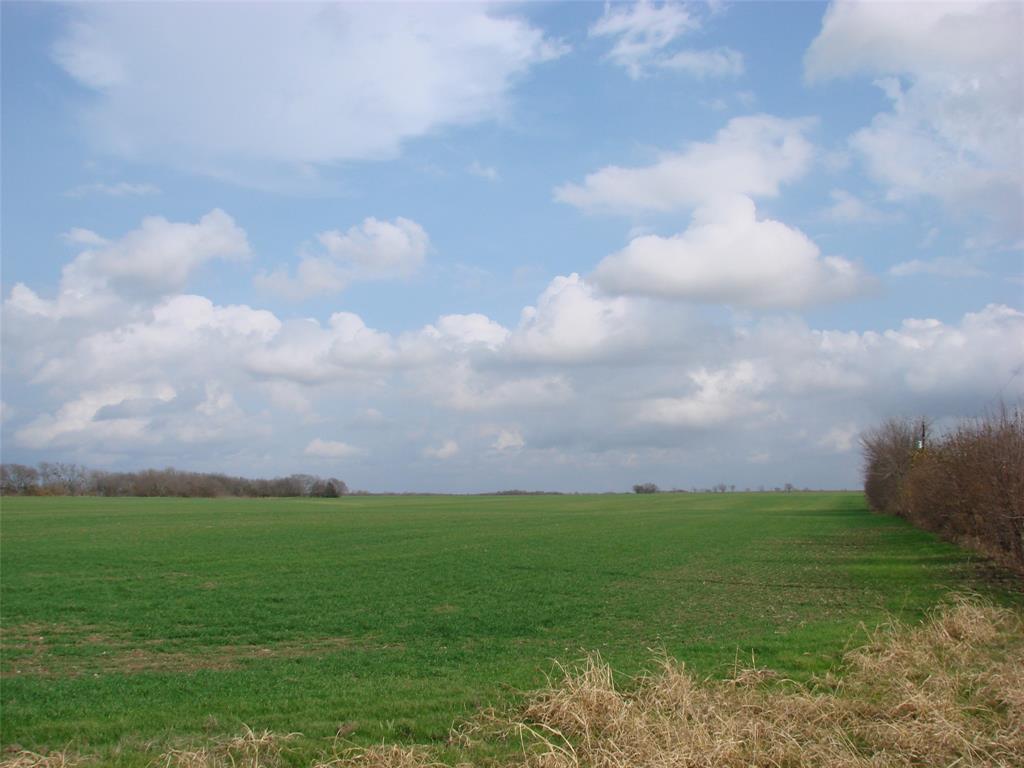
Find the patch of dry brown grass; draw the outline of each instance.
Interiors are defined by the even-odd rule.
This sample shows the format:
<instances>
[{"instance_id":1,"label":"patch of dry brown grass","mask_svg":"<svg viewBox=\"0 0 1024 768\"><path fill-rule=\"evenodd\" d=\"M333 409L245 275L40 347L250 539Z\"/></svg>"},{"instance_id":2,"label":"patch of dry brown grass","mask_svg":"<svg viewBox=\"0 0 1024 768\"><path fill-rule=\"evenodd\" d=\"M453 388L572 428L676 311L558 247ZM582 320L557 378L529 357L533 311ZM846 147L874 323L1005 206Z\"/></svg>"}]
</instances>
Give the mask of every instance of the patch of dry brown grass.
<instances>
[{"instance_id":1,"label":"patch of dry brown grass","mask_svg":"<svg viewBox=\"0 0 1024 768\"><path fill-rule=\"evenodd\" d=\"M449 768L446 764L434 761L430 753L422 748L396 745L381 745L366 749L355 748L345 751L342 755L316 762L311 768Z\"/></svg>"},{"instance_id":2,"label":"patch of dry brown grass","mask_svg":"<svg viewBox=\"0 0 1024 768\"><path fill-rule=\"evenodd\" d=\"M0 768L72 768L79 764L79 759L61 751L50 752L42 754L26 750L17 750L5 756L0 762Z\"/></svg>"},{"instance_id":3,"label":"patch of dry brown grass","mask_svg":"<svg viewBox=\"0 0 1024 768\"><path fill-rule=\"evenodd\" d=\"M561 682L531 697L520 719L490 726L523 744L522 765L529 768L720 768L760 766L863 768L914 766L1024 766L1024 636L1020 614L962 597L937 610L927 622L913 628L891 624L872 632L866 645L847 654L845 669L803 685L788 681L768 682L772 676L764 669L745 669L726 681L696 680L681 663L663 658L657 671L625 689L616 685L611 669L595 655L563 674Z\"/></svg>"},{"instance_id":4,"label":"patch of dry brown grass","mask_svg":"<svg viewBox=\"0 0 1024 768\"><path fill-rule=\"evenodd\" d=\"M245 725L241 734L199 748L183 749L171 749L164 753L153 763L154 767L165 768L273 768L281 764L281 758L286 748L285 744L299 734L275 734L267 730L256 732Z\"/></svg>"}]
</instances>

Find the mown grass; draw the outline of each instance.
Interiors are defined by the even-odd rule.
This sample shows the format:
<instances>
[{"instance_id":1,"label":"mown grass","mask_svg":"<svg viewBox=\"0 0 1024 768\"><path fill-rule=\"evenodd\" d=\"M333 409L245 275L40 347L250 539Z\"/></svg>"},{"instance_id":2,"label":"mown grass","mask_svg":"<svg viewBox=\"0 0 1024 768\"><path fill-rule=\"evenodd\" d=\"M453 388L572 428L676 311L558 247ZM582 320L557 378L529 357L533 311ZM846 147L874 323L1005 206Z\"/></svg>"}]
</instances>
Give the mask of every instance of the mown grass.
<instances>
[{"instance_id":1,"label":"mown grass","mask_svg":"<svg viewBox=\"0 0 1024 768\"><path fill-rule=\"evenodd\" d=\"M597 650L613 669L628 675L640 671L658 650L683 660L697 674L727 676L739 657L801 680L835 665L861 624L871 627L893 616L913 622L951 590L987 589L969 555L893 518L869 514L859 493L518 497L351 497L338 500L3 499L2 537L2 711L0 742L37 751L66 747L116 766L147 765L155 745L169 747L247 727L301 733L293 754L297 765L340 729L353 743L444 743L453 721L541 686L552 662Z\"/></svg>"}]
</instances>

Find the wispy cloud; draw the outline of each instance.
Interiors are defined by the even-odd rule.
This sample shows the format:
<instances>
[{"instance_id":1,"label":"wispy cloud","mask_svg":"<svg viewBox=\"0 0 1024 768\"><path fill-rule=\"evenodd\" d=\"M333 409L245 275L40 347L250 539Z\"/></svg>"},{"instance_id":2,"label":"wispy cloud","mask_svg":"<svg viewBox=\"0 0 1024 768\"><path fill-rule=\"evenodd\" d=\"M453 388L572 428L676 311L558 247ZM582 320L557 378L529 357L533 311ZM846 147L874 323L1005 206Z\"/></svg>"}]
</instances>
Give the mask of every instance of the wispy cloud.
<instances>
[{"instance_id":1,"label":"wispy cloud","mask_svg":"<svg viewBox=\"0 0 1024 768\"><path fill-rule=\"evenodd\" d=\"M444 441L440 446L431 446L424 449L424 456L435 459L444 460L450 459L458 454L460 450L458 443L454 440L449 439Z\"/></svg>"},{"instance_id":2,"label":"wispy cloud","mask_svg":"<svg viewBox=\"0 0 1024 768\"><path fill-rule=\"evenodd\" d=\"M941 257L929 260L915 259L898 263L889 270L890 274L899 277L918 275L929 275L937 277L954 278L984 277L986 273L969 260L960 258Z\"/></svg>"},{"instance_id":3,"label":"wispy cloud","mask_svg":"<svg viewBox=\"0 0 1024 768\"><path fill-rule=\"evenodd\" d=\"M348 458L360 455L362 453L361 449L343 442L315 438L309 442L303 452L307 456L318 458L324 458L335 459Z\"/></svg>"},{"instance_id":4,"label":"wispy cloud","mask_svg":"<svg viewBox=\"0 0 1024 768\"><path fill-rule=\"evenodd\" d=\"M485 166L475 160L468 166L467 171L471 174L492 182L500 180L500 174L494 166Z\"/></svg>"},{"instance_id":5,"label":"wispy cloud","mask_svg":"<svg viewBox=\"0 0 1024 768\"><path fill-rule=\"evenodd\" d=\"M744 72L744 59L739 51L725 47L708 50L671 50L678 39L702 27L702 19L693 13L689 6L676 2L664 2L657 4L648 0L635 3L607 4L603 16L589 28L589 36L615 40L607 56L609 60L625 69L631 78L639 79L654 68L684 72L701 79L711 77L736 77Z\"/></svg>"},{"instance_id":6,"label":"wispy cloud","mask_svg":"<svg viewBox=\"0 0 1024 768\"><path fill-rule=\"evenodd\" d=\"M308 172L311 167L346 160L380 160L396 156L404 142L447 126L475 124L501 114L517 81L534 66L562 56L568 47L521 17L474 4L309 3L182 3L106 3L78 5L52 51L56 61L75 81L95 92L88 118L98 147L127 158L145 157L180 168L246 183L253 175ZM238 63L245 61L245 77L240 82Z\"/></svg>"},{"instance_id":7,"label":"wispy cloud","mask_svg":"<svg viewBox=\"0 0 1024 768\"><path fill-rule=\"evenodd\" d=\"M156 185L149 183L133 183L123 181L114 183L98 182L79 185L70 189L65 193L68 197L81 198L92 196L123 197L136 197L157 195L161 193L161 189Z\"/></svg>"},{"instance_id":8,"label":"wispy cloud","mask_svg":"<svg viewBox=\"0 0 1024 768\"><path fill-rule=\"evenodd\" d=\"M824 211L825 218L835 221L844 222L879 222L892 217L861 198L843 189L834 189L829 193L833 203Z\"/></svg>"}]
</instances>

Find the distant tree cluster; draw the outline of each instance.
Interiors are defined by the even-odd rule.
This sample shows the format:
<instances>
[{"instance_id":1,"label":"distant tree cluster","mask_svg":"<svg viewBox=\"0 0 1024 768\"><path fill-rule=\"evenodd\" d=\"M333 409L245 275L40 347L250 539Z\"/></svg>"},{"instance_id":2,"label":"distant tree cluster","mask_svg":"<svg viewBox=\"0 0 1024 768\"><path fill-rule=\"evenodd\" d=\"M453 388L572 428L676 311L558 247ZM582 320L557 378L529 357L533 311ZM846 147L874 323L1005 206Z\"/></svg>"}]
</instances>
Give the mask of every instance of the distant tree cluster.
<instances>
[{"instance_id":1,"label":"distant tree cluster","mask_svg":"<svg viewBox=\"0 0 1024 768\"><path fill-rule=\"evenodd\" d=\"M686 493L690 492L697 493L733 493L737 491L736 484L719 483L708 488L699 488L695 486L689 490L676 488L669 490L663 490L653 483L643 483L632 486L633 492L638 494L649 493ZM758 493L767 491L779 493L785 492L789 493L799 490L791 483L787 483L782 486L776 486L771 489L767 489L763 486L758 487ZM750 493L751 489L747 487L741 492ZM803 488L802 491L808 491L808 488Z\"/></svg>"},{"instance_id":2,"label":"distant tree cluster","mask_svg":"<svg viewBox=\"0 0 1024 768\"><path fill-rule=\"evenodd\" d=\"M931 436L927 420L892 419L862 435L865 496L873 509L905 517L918 526L989 554L1005 563L1024 569L1024 410L1003 408L994 414L964 423L941 436Z\"/></svg>"},{"instance_id":3,"label":"distant tree cluster","mask_svg":"<svg viewBox=\"0 0 1024 768\"><path fill-rule=\"evenodd\" d=\"M518 489L506 489L490 493L485 493L480 495L513 496L527 496L550 495L565 495L561 492L557 491L534 491Z\"/></svg>"},{"instance_id":4,"label":"distant tree cluster","mask_svg":"<svg viewBox=\"0 0 1024 768\"><path fill-rule=\"evenodd\" d=\"M306 474L298 474L272 479L252 479L221 474L182 471L171 468L159 470L149 469L132 472L110 472L88 469L76 464L42 462L36 467L14 464L0 464L0 492L4 495L71 495L169 497L312 497L335 498L350 493L346 483L336 478L322 478Z\"/></svg>"}]
</instances>

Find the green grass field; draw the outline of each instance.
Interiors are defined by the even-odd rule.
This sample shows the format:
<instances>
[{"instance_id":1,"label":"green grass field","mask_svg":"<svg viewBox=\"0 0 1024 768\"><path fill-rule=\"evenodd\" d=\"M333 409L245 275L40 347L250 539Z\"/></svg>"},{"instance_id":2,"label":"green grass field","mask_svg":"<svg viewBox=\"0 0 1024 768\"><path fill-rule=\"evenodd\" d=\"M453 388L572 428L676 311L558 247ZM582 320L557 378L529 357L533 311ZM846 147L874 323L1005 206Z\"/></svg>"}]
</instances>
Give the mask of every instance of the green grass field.
<instances>
[{"instance_id":1,"label":"green grass field","mask_svg":"<svg viewBox=\"0 0 1024 768\"><path fill-rule=\"evenodd\" d=\"M62 498L2 500L2 743L34 749L67 747L117 766L147 765L146 744L181 744L248 726L304 734L297 760L323 745L344 722L354 742L443 742L453 721L490 704L508 704L521 691L542 685L553 659L569 661L596 649L619 671L635 674L662 648L701 674L724 674L740 656L799 679L834 664L862 623L871 627L891 614L914 620L951 590L985 589L970 556L896 519L869 514L859 493L494 497L350 497L337 500L211 500Z\"/></svg>"}]
</instances>

